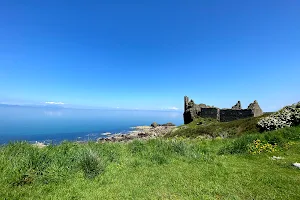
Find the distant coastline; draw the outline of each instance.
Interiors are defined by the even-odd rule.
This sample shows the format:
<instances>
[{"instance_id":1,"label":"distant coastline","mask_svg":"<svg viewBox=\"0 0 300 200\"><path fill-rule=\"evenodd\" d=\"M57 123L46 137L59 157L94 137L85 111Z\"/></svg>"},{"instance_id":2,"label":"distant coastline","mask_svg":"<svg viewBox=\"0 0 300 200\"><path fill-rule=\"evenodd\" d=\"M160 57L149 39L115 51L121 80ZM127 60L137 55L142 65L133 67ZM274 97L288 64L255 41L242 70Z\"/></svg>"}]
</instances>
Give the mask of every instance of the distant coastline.
<instances>
[{"instance_id":1,"label":"distant coastline","mask_svg":"<svg viewBox=\"0 0 300 200\"><path fill-rule=\"evenodd\" d=\"M65 106L60 105L36 104L14 104L0 103L0 107L4 107L2 108L8 107L27 108L36 108L55 109L65 109L84 110L94 110L113 111L150 111L173 112L178 112L182 113L183 111L183 109L167 109L169 108L163 109L149 109L125 108L107 107L90 107L73 105Z\"/></svg>"}]
</instances>

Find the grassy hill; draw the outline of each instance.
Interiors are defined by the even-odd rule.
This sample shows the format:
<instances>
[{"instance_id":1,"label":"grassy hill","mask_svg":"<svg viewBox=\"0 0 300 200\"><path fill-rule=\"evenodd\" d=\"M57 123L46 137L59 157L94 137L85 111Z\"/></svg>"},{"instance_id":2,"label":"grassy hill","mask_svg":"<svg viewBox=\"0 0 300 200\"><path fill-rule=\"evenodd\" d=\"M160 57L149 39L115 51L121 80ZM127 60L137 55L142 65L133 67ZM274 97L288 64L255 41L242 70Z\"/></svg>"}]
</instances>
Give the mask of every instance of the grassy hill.
<instances>
[{"instance_id":1,"label":"grassy hill","mask_svg":"<svg viewBox=\"0 0 300 200\"><path fill-rule=\"evenodd\" d=\"M269 113L263 115L259 117L255 117L242 119L228 122L220 122L214 119L206 118L197 118L192 122L186 125L179 126L176 130L166 135L166 137L172 137L176 136L189 137L193 138L201 136L214 137L226 137L239 136L245 134L257 133L259 130L256 125L258 121L262 118L270 115Z\"/></svg>"},{"instance_id":2,"label":"grassy hill","mask_svg":"<svg viewBox=\"0 0 300 200\"><path fill-rule=\"evenodd\" d=\"M39 148L26 143L15 143L0 147L0 198L5 199L300 199L300 170L291 164L295 162L300 162L300 127L285 128L280 130L263 133L254 132L251 121L256 119L246 119L222 125L210 120L203 121L204 125L208 127L206 132L195 122L177 130L166 138L155 139L144 141L137 140L127 143L96 143L92 142L84 144L66 142L59 145ZM223 139L219 137L209 139L197 138L197 134L210 133L221 128L231 135L241 135L237 137ZM173 135L184 135L192 137L187 138L179 137L169 137ZM271 160L271 156L279 156L285 159ZM252 134L244 134L249 131Z\"/></svg>"}]
</instances>

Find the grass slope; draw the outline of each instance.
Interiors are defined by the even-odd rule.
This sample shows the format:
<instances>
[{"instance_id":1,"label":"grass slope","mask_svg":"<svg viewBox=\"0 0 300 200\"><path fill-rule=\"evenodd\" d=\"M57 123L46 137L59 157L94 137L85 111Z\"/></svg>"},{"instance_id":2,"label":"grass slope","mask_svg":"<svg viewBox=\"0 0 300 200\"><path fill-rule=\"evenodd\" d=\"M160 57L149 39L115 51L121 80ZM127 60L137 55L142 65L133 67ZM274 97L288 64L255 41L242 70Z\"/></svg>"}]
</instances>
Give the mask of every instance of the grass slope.
<instances>
[{"instance_id":1,"label":"grass slope","mask_svg":"<svg viewBox=\"0 0 300 200\"><path fill-rule=\"evenodd\" d=\"M179 126L176 130L166 135L166 137L182 136L187 137L209 136L216 137L220 136L223 137L239 136L243 134L257 133L259 130L256 125L259 120L264 117L270 115L269 113L263 115L259 117L254 117L237 120L229 122L220 122L214 119L206 118L197 118L192 122L186 125Z\"/></svg>"},{"instance_id":2,"label":"grass slope","mask_svg":"<svg viewBox=\"0 0 300 200\"><path fill-rule=\"evenodd\" d=\"M300 199L300 170L292 166L292 162L300 162L300 127L293 127L267 133L246 135L233 139L184 139L180 138L164 139L156 139L145 141L135 141L128 143L107 143L99 144L95 143L81 144L67 142L57 146L50 146L41 149L25 143L16 143L7 145L0 148L0 198L5 199L150 199ZM253 155L247 153L247 146L257 139L266 142L278 144L276 152ZM274 155L285 157L281 160L273 160L269 158Z\"/></svg>"}]
</instances>

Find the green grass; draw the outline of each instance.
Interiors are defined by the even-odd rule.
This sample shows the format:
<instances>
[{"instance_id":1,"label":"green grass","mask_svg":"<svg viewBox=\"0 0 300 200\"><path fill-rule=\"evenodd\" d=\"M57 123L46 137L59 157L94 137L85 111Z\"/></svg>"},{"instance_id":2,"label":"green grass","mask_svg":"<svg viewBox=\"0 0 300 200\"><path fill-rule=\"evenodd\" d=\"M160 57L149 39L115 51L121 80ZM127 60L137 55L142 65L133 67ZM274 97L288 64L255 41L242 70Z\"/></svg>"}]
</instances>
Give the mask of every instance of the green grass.
<instances>
[{"instance_id":1,"label":"green grass","mask_svg":"<svg viewBox=\"0 0 300 200\"><path fill-rule=\"evenodd\" d=\"M80 144L66 142L56 146L50 146L40 149L26 143L14 143L0 147L0 199L300 199L300 170L291 165L295 162L300 162L300 127L292 127L266 133L246 134L236 138L222 139L218 138L212 139L174 138L143 141L136 140L128 143L106 143L100 144L94 143ZM246 149L248 144L257 139L270 143L278 144L278 152L250 155ZM272 155L285 157L281 160L271 160Z\"/></svg>"},{"instance_id":2,"label":"green grass","mask_svg":"<svg viewBox=\"0 0 300 200\"><path fill-rule=\"evenodd\" d=\"M189 137L193 138L201 136L222 137L226 137L239 136L244 134L257 133L259 130L256 125L259 120L260 119L269 115L269 113L263 115L259 117L254 117L237 120L229 122L218 122L217 120L208 118L197 118L192 122L186 125L179 126L176 130L166 135L166 137L171 137L178 136Z\"/></svg>"}]
</instances>

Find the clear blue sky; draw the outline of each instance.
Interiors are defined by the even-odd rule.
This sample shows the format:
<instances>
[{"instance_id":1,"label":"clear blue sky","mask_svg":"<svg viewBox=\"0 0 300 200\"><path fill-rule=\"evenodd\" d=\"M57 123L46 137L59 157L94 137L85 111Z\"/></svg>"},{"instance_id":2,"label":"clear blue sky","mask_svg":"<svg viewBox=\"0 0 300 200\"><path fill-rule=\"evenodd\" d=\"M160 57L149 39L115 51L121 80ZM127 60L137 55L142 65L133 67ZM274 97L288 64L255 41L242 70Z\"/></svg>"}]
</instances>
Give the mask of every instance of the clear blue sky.
<instances>
[{"instance_id":1,"label":"clear blue sky","mask_svg":"<svg viewBox=\"0 0 300 200\"><path fill-rule=\"evenodd\" d=\"M184 0L180 1L174 0L167 1L161 0L134 1L128 0L67 1L55 0L32 1L2 0L0 4L0 102L17 103L63 102L69 105L79 105L89 107L110 107L152 109L170 108L175 107L183 109L183 96L188 95L198 103L205 103L221 107L230 107L240 99L244 108L256 98L264 110L275 110L283 106L300 100L300 0L253 0L249 1L231 0Z\"/></svg>"}]
</instances>

